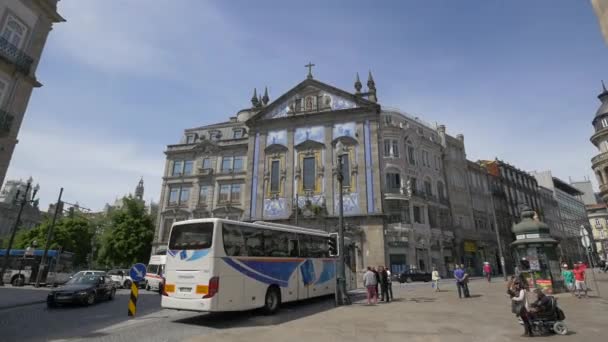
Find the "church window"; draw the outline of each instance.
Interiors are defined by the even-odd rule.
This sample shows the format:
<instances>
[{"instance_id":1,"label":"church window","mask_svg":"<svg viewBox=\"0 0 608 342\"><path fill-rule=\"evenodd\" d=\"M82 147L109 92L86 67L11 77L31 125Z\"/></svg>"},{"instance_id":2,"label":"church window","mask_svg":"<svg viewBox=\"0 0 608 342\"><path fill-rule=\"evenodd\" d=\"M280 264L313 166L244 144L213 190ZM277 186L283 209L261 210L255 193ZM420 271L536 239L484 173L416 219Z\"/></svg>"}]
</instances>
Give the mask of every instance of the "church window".
<instances>
[{"instance_id":1,"label":"church window","mask_svg":"<svg viewBox=\"0 0 608 342\"><path fill-rule=\"evenodd\" d=\"M303 190L315 190L315 179L316 169L315 171L316 166L315 157L307 157L303 158Z\"/></svg>"},{"instance_id":2,"label":"church window","mask_svg":"<svg viewBox=\"0 0 608 342\"><path fill-rule=\"evenodd\" d=\"M2 30L1 36L7 41L19 49L21 49L24 41L27 30L26 26L14 17L9 15L6 20L5 24Z\"/></svg>"},{"instance_id":3,"label":"church window","mask_svg":"<svg viewBox=\"0 0 608 342\"><path fill-rule=\"evenodd\" d=\"M279 192L280 190L280 174L279 176L280 168L280 160L273 160L271 163L270 187L270 191L274 193Z\"/></svg>"},{"instance_id":4,"label":"church window","mask_svg":"<svg viewBox=\"0 0 608 342\"><path fill-rule=\"evenodd\" d=\"M305 98L305 111L312 111L314 108L314 101L312 96L309 96Z\"/></svg>"},{"instance_id":5,"label":"church window","mask_svg":"<svg viewBox=\"0 0 608 342\"><path fill-rule=\"evenodd\" d=\"M302 98L301 100L300 98L295 100L295 111L298 112L302 111Z\"/></svg>"},{"instance_id":6,"label":"church window","mask_svg":"<svg viewBox=\"0 0 608 342\"><path fill-rule=\"evenodd\" d=\"M343 177L343 187L346 188L351 186L351 177L350 173L349 154L345 154L341 155L341 170Z\"/></svg>"}]
</instances>

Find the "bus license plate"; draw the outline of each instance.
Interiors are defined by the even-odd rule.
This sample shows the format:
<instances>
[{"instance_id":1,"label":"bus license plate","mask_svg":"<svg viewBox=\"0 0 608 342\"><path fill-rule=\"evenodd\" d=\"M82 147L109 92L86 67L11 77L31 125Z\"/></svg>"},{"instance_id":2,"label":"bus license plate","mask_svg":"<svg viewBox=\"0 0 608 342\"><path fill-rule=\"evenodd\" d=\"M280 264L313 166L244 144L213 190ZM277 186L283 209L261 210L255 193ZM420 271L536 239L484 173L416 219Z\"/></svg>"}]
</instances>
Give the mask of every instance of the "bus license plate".
<instances>
[{"instance_id":1,"label":"bus license plate","mask_svg":"<svg viewBox=\"0 0 608 342\"><path fill-rule=\"evenodd\" d=\"M191 292L192 288L190 287L180 287L179 290L181 292L189 292L187 293Z\"/></svg>"}]
</instances>

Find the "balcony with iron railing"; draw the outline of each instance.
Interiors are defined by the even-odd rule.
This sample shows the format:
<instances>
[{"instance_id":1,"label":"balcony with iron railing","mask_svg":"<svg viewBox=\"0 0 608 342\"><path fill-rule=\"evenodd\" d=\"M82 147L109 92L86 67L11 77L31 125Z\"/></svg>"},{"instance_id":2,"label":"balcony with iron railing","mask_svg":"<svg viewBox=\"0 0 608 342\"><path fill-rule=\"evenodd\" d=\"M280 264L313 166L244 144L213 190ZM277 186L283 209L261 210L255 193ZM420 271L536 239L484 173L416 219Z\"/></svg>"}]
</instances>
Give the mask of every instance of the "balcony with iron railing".
<instances>
[{"instance_id":1,"label":"balcony with iron railing","mask_svg":"<svg viewBox=\"0 0 608 342\"><path fill-rule=\"evenodd\" d=\"M31 67L33 63L33 59L17 47L4 38L0 36L0 57L9 63L15 65L16 69L27 75L29 75Z\"/></svg>"},{"instance_id":2,"label":"balcony with iron railing","mask_svg":"<svg viewBox=\"0 0 608 342\"><path fill-rule=\"evenodd\" d=\"M8 135L11 130L12 124L14 119L13 115L5 111L0 109L0 137L4 137Z\"/></svg>"}]
</instances>

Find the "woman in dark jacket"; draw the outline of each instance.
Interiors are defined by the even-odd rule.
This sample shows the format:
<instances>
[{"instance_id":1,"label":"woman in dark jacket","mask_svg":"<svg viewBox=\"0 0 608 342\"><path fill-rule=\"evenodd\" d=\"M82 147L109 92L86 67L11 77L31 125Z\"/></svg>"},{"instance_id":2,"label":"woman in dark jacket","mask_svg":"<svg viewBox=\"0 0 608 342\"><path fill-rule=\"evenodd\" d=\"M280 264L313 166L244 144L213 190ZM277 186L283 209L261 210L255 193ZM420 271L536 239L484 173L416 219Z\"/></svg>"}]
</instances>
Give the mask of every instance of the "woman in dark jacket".
<instances>
[{"instance_id":1,"label":"woman in dark jacket","mask_svg":"<svg viewBox=\"0 0 608 342\"><path fill-rule=\"evenodd\" d=\"M375 267L371 269L374 274L376 279L376 286L375 284L376 289L375 289L377 294L379 294L378 288L381 280L380 277L379 273L376 269Z\"/></svg>"}]
</instances>

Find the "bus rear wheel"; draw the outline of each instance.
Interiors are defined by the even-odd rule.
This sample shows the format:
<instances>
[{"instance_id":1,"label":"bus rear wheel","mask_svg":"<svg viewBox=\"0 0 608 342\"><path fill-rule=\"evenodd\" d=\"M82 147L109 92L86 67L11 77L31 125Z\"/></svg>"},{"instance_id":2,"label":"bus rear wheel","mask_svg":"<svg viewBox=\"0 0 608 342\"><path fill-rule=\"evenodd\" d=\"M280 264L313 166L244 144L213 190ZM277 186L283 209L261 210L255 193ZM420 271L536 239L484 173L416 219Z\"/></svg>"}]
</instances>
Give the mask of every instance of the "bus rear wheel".
<instances>
[{"instance_id":1,"label":"bus rear wheel","mask_svg":"<svg viewBox=\"0 0 608 342\"><path fill-rule=\"evenodd\" d=\"M280 306L281 299L280 292L279 288L276 286L272 286L268 288L266 295L263 309L266 314L271 315L277 312Z\"/></svg>"}]
</instances>

